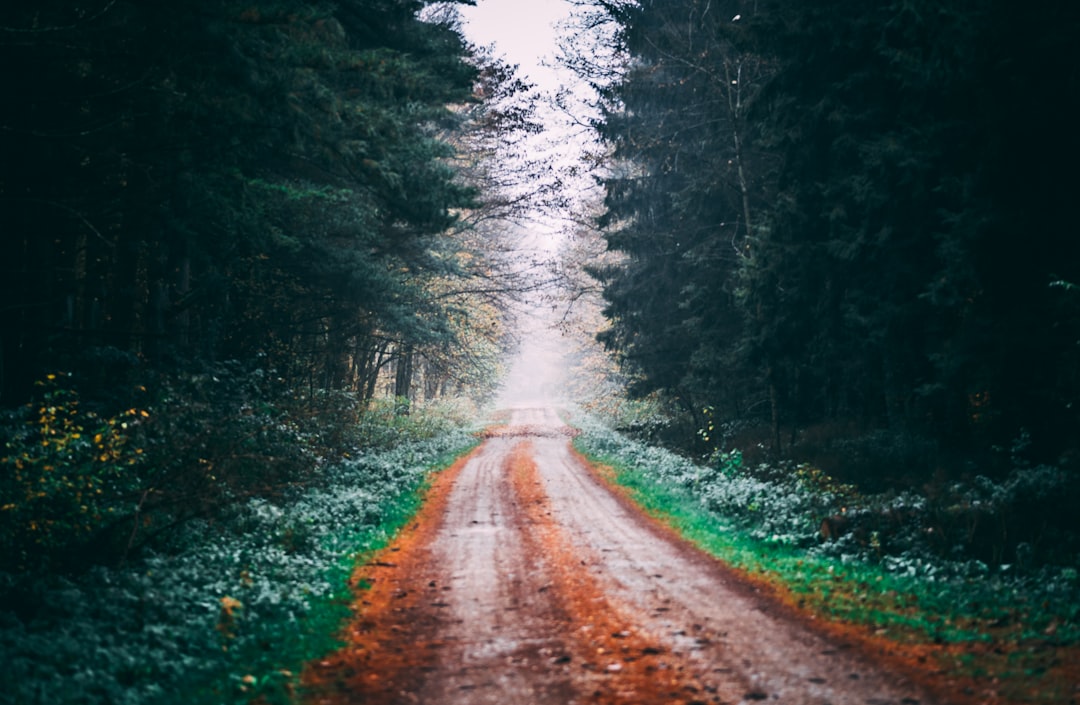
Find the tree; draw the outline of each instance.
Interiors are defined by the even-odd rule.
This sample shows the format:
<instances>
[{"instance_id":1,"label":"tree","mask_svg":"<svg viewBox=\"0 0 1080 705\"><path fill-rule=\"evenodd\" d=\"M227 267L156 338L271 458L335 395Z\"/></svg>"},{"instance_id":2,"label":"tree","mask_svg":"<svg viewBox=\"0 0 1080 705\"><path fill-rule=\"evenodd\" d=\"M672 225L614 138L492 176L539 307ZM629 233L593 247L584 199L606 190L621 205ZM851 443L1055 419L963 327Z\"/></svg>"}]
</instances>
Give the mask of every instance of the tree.
<instances>
[{"instance_id":1,"label":"tree","mask_svg":"<svg viewBox=\"0 0 1080 705\"><path fill-rule=\"evenodd\" d=\"M157 5L104 3L100 11L83 17L60 2L5 11L0 46L7 60L40 66L41 72L19 79L4 112L5 167L0 184L10 277L5 277L2 335L5 397L16 400L28 392L23 382L56 365L100 370L104 354L123 368L140 364L189 365L226 357L273 365L293 383L302 379L333 387L352 385L371 370L348 370L359 339L372 341L362 358L377 359L381 336L417 343L449 335L439 306L422 306L428 279L454 274L446 265L456 210L473 205L477 190L460 182L449 160L454 150L443 137L459 121L448 105L470 102L475 70L465 59L466 48L452 26L420 20L421 2L352 2L334 12L297 0L237 9L204 2L172 9Z\"/></svg>"},{"instance_id":2,"label":"tree","mask_svg":"<svg viewBox=\"0 0 1080 705\"><path fill-rule=\"evenodd\" d=\"M527 122L511 103L527 107L510 72L488 66L461 40L450 12L407 0L352 0L334 7L297 0L241 5L198 0L181 5L103 0L97 9L47 0L0 10L0 59L36 70L10 76L0 114L0 262L0 401L19 410L2 415L12 440L0 461L7 469L3 504L21 507L4 528L34 544L34 533L46 518L60 533L40 557L29 551L12 559L75 569L89 560L114 560L157 532L253 496L273 498L317 472L324 460L366 441L354 422L389 379L389 393L415 399L459 391L475 397L490 395L503 331L498 299L511 289L511 269L487 254L469 217L504 199L465 171L467 144L484 131L490 141ZM20 472L29 462L42 477L57 477L42 503L22 501L36 474ZM129 424L121 439L101 446L95 424L82 417ZM110 515L84 521L92 506L77 495L99 488ZM475 89L479 83L506 99L496 103ZM39 413L32 396L63 413ZM54 391L33 386L34 379L49 379Z\"/></svg>"},{"instance_id":3,"label":"tree","mask_svg":"<svg viewBox=\"0 0 1080 705\"><path fill-rule=\"evenodd\" d=\"M1050 282L1074 280L1080 261L1073 243L1054 236L1068 224L1061 189L1072 185L1042 166L1043 155L1069 159L1077 153L1076 133L1064 124L1080 103L1063 36L1077 28L1077 10L1057 3L1045 15L1016 18L1002 3L891 1L871 3L703 3L596 3L619 28L626 69L610 93L600 130L614 158L604 219L609 247L626 255L622 263L598 269L613 326L603 337L637 375L639 392L664 391L691 409L704 404L722 410L723 418L768 420L773 447L780 450L784 425L795 443L798 429L813 426L928 439L944 452L977 453L1029 429L1049 458L1073 444L1077 419L1071 401L1078 391L1068 370L1075 358L1075 301ZM1048 129L1035 129L1036 113Z\"/></svg>"},{"instance_id":4,"label":"tree","mask_svg":"<svg viewBox=\"0 0 1080 705\"><path fill-rule=\"evenodd\" d=\"M735 300L734 276L753 236L753 213L766 196L763 156L747 143L746 113L770 68L761 60L735 44L741 28L732 18L746 10L741 3L721 4L686 2L612 6L608 8L621 25L620 41L629 59L621 81L604 92L605 108L600 133L609 142L616 166L607 178L607 212L599 224L606 229L609 248L626 255L621 264L593 270L604 286L612 327L602 335L606 345L619 352L636 375L638 394L664 390L690 410L721 402L737 410L746 406L747 385L721 372L717 362L735 353L743 318Z\"/></svg>"}]
</instances>

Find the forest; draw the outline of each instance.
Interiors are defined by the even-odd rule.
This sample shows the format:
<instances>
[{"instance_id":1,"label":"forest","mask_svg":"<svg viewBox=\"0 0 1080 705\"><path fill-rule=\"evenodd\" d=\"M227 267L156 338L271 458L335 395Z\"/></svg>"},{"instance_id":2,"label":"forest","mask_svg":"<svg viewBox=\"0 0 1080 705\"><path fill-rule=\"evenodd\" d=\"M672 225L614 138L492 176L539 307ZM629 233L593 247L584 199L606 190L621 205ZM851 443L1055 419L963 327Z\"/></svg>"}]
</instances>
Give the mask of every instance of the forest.
<instances>
[{"instance_id":1,"label":"forest","mask_svg":"<svg viewBox=\"0 0 1080 705\"><path fill-rule=\"evenodd\" d=\"M0 124L0 646L8 666L0 702L220 702L251 689L240 675L259 673L258 689L293 688L287 672L328 649L344 616L352 557L383 543L413 510L427 471L473 443L462 428L495 390L509 338L507 302L530 287L529 273L505 255L506 219L522 207L512 179L490 169L533 125L525 84L504 64L462 38L453 4L400 0L362 0L334 5L301 0L263 3L47 0L0 9L0 56L6 68Z\"/></svg>"},{"instance_id":2,"label":"forest","mask_svg":"<svg viewBox=\"0 0 1080 705\"><path fill-rule=\"evenodd\" d=\"M305 471L305 453L340 455L340 436L374 397L398 399L399 412L407 415L409 400L491 396L506 339L503 297L528 285L499 258L497 235L474 224L514 209L483 172L498 139L533 128L515 95L528 90L505 66L466 47L445 7L421 19L422 3L375 0L333 8L303 1L250 5L210 1L167 8L151 2L102 2L98 8L63 1L5 9L0 28L4 64L28 69L9 74L0 131L3 147L0 205L3 239L0 399L9 410L37 400L7 427L21 429L7 449L4 497L27 497L7 510L5 565L44 560L62 544L92 560L135 547L117 527L133 517L114 500L142 515L159 506L173 518L204 513L230 495L271 494ZM62 481L50 469L66 458L84 462Z\"/></svg>"},{"instance_id":3,"label":"forest","mask_svg":"<svg viewBox=\"0 0 1080 705\"><path fill-rule=\"evenodd\" d=\"M936 470L962 472L966 462L995 465L995 451L1024 437L1032 459L1076 469L1080 380L1080 264L1069 202L1075 182L1070 166L1080 147L1074 130L1080 87L1069 42L1080 15L1070 3L1049 3L1040 13L1021 13L999 2L716 2L601 2L592 22L613 31L624 60L616 72L580 55L569 58L602 89L598 127L611 155L602 220L607 246L621 257L591 269L601 282L611 326L601 337L630 373L633 393L660 396L723 449L759 444L771 454L807 454L844 465L849 478L865 482L930 478ZM863 461L836 461L841 452Z\"/></svg>"},{"instance_id":4,"label":"forest","mask_svg":"<svg viewBox=\"0 0 1080 705\"><path fill-rule=\"evenodd\" d=\"M292 702L296 671L330 647L356 552L378 549L415 512L426 476L475 444L476 421L495 398L516 342L514 304L531 294L568 313L596 293L603 320L589 330L617 369L596 384L607 396L573 400L624 435L584 423L581 451L640 465L763 540L912 570L955 558L980 576L1017 569L1068 603L1080 560L1080 245L1071 208L1080 149L1080 74L1073 44L1080 31L1080 5L1057 0L1029 9L995 0L579 0L561 61L593 90L589 166L562 180L522 140L541 131L533 88L504 62L463 39L456 3L400 0L151 3L146 0L41 0L0 9L0 56L6 68L0 115L0 594L0 648L30 702ZM539 209L550 216L588 197L559 190L587 171L602 191L575 236L604 250L551 265L515 255L516 222ZM1075 641L1076 605L1039 623L1052 626ZM88 643L107 656L105 665L63 665ZM111 626L77 635L80 622ZM655 457L640 442L677 452Z\"/></svg>"}]
</instances>

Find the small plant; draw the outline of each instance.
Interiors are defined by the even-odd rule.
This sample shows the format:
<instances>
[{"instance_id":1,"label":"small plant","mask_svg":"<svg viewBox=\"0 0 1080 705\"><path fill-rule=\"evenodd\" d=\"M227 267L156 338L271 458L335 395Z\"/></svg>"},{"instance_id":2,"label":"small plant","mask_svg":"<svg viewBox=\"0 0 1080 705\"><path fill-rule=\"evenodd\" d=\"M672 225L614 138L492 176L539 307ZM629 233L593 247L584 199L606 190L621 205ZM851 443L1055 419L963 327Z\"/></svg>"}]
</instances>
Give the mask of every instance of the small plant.
<instances>
[{"instance_id":1,"label":"small plant","mask_svg":"<svg viewBox=\"0 0 1080 705\"><path fill-rule=\"evenodd\" d=\"M143 487L144 448L131 439L135 428L150 417L145 409L131 408L111 417L99 417L94 411L82 411L77 392L67 384L67 376L58 372L37 383L42 391L40 399L9 415L4 425L11 432L0 457L0 542L7 548L0 560L0 568L23 570L40 567L51 559L89 543L98 532L127 514L127 507L135 501Z\"/></svg>"},{"instance_id":2,"label":"small plant","mask_svg":"<svg viewBox=\"0 0 1080 705\"><path fill-rule=\"evenodd\" d=\"M732 565L781 582L803 602L827 614L940 641L970 641L984 638L986 630L1012 626L1014 640L1045 640L1048 633L1061 643L1080 642L1080 587L1077 583L1078 532L1064 529L1070 499L1077 496L1077 480L1054 467L1021 465L999 482L982 476L966 483L954 483L931 496L913 492L866 494L813 466L770 464L746 467L738 453L714 453L704 465L624 437L587 416L574 420L583 432L574 441L582 452L613 468L616 481L630 489L644 507L667 518L687 536ZM1047 511L1055 518L1056 529L1047 521Z\"/></svg>"},{"instance_id":3,"label":"small plant","mask_svg":"<svg viewBox=\"0 0 1080 705\"><path fill-rule=\"evenodd\" d=\"M67 574L0 567L0 653L9 686L0 695L0 701L31 705L117 705L214 703L233 704L296 702L299 673L304 663L338 648L335 635L349 613L351 575L357 556L384 546L417 510L426 478L477 442L469 429L445 420L425 421L420 410L414 409L410 428L428 428L424 433L402 432L396 445L379 448L355 448L307 477L308 481L290 483L268 497L250 493L219 505L213 514L191 517L161 533L124 564L101 564ZM101 432L103 445L116 448L121 462L134 455L140 461L116 466L143 482L151 472L137 443L157 415L125 414L95 422L64 423L75 399L67 391L49 398L56 420L45 419L76 460L85 457L71 450ZM19 412L17 448L40 453L41 423L35 406L32 427ZM258 410L240 415L258 431L270 417L288 428L289 420L278 410ZM298 453L310 452L304 437L297 435ZM107 429L116 429L114 446L108 446ZM191 421L180 415L162 428ZM272 440L280 444L294 432L290 430ZM218 385L209 377L196 383ZM50 453L60 445L41 446Z\"/></svg>"}]
</instances>

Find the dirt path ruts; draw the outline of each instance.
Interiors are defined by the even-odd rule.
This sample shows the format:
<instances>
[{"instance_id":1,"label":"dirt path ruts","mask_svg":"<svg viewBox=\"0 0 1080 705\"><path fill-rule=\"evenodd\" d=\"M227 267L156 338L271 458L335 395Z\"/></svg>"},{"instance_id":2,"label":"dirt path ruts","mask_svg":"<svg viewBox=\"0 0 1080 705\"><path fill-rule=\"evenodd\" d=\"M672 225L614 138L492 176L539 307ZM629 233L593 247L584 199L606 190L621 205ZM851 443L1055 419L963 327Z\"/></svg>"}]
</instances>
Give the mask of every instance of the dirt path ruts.
<instances>
[{"instance_id":1,"label":"dirt path ruts","mask_svg":"<svg viewBox=\"0 0 1080 705\"><path fill-rule=\"evenodd\" d=\"M598 482L570 449L564 426L551 409L521 409L472 456L438 478L422 515L377 562L357 573L372 586L361 594L357 620L347 634L349 645L305 674L311 703L551 704L596 703L727 703L764 701L810 705L931 703L929 695L902 677L884 671L852 647L820 635L732 577L714 561L654 526Z\"/></svg>"}]
</instances>

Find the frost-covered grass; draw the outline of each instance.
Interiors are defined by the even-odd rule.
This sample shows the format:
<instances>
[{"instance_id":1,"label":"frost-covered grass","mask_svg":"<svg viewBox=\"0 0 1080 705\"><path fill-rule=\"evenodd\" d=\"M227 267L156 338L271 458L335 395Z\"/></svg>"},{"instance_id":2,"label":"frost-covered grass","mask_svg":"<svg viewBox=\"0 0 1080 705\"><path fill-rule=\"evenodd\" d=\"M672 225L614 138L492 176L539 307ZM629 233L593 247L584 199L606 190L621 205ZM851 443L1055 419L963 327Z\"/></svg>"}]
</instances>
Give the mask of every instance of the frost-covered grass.
<instances>
[{"instance_id":1,"label":"frost-covered grass","mask_svg":"<svg viewBox=\"0 0 1080 705\"><path fill-rule=\"evenodd\" d=\"M347 582L357 555L381 547L417 509L425 479L476 442L465 430L445 430L409 441L400 429L377 450L363 452L323 470L319 480L278 503L253 498L213 521L189 522L161 546L120 568L96 568L76 578L0 575L0 662L3 666L0 702L22 705L247 703L259 697L265 703L293 702L301 664L333 650L338 627L348 615L349 592Z\"/></svg>"},{"instance_id":2,"label":"frost-covered grass","mask_svg":"<svg viewBox=\"0 0 1080 705\"><path fill-rule=\"evenodd\" d=\"M981 520L998 526L1012 509L1028 511L1042 500L1047 507L1072 490L1071 479L1050 467L1024 467L998 483L984 477L967 484L953 484L937 498L910 492L866 496L833 480L814 468L802 466L744 468L737 452L718 456L700 465L670 452L635 441L610 430L592 417L573 420L583 432L575 442L581 452L612 468L614 478L644 507L668 520L687 537L735 567L784 586L797 602L821 614L882 629L895 638L939 642L967 642L1004 639L1012 643L1037 642L1067 645L1080 643L1080 592L1076 558L1059 564L1030 560L1034 548L1021 542L997 563L978 559L970 551L982 546L955 526L968 526L973 534ZM1074 546L1075 537L1059 537L1063 545ZM946 547L938 532L957 543ZM1068 550L1051 554L1069 558Z\"/></svg>"}]
</instances>

